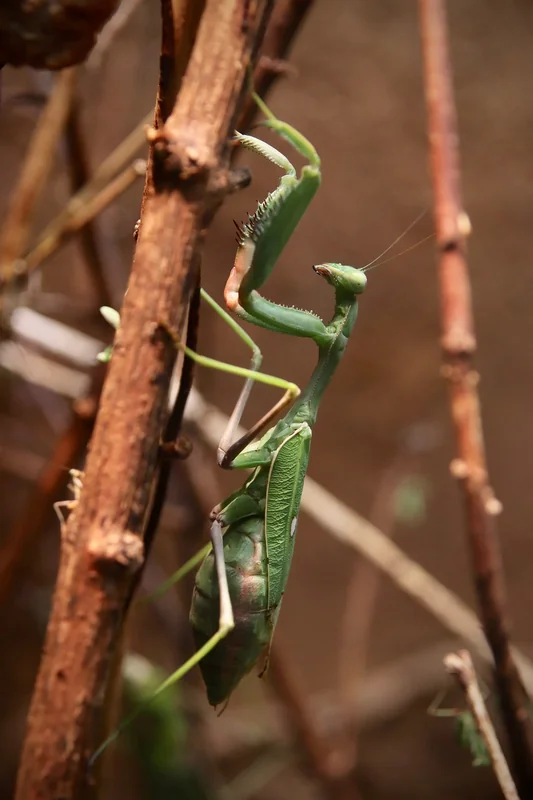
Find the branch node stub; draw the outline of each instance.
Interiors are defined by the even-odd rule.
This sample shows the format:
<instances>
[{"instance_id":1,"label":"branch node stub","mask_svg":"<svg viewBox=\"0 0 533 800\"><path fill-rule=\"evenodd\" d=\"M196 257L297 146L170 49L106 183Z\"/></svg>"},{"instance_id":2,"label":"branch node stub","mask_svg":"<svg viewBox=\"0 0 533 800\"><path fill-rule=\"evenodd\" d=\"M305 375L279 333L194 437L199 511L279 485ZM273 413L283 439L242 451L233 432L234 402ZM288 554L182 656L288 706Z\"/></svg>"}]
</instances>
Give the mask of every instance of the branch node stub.
<instances>
[{"instance_id":1,"label":"branch node stub","mask_svg":"<svg viewBox=\"0 0 533 800\"><path fill-rule=\"evenodd\" d=\"M467 478L470 473L468 466L464 460L459 458L455 458L450 463L450 472L453 477L459 480L463 480Z\"/></svg>"},{"instance_id":2,"label":"branch node stub","mask_svg":"<svg viewBox=\"0 0 533 800\"><path fill-rule=\"evenodd\" d=\"M137 572L143 564L144 558L144 546L141 538L136 534L118 528L105 531L100 531L95 535L91 537L88 546L88 554L93 561L95 569L100 572L116 569L125 570L131 573Z\"/></svg>"},{"instance_id":3,"label":"branch node stub","mask_svg":"<svg viewBox=\"0 0 533 800\"><path fill-rule=\"evenodd\" d=\"M484 493L484 508L486 513L491 516L497 516L501 514L503 510L503 505L499 499L495 496L493 491L491 487L486 487Z\"/></svg>"},{"instance_id":4,"label":"branch node stub","mask_svg":"<svg viewBox=\"0 0 533 800\"><path fill-rule=\"evenodd\" d=\"M445 354L456 358L463 357L469 357L476 351L476 341L475 337L471 332L456 328L453 328L441 338L441 346Z\"/></svg>"},{"instance_id":5,"label":"branch node stub","mask_svg":"<svg viewBox=\"0 0 533 800\"><path fill-rule=\"evenodd\" d=\"M217 171L213 178L211 188L213 193L225 195L234 193L243 189L250 185L252 178L250 170L246 167L233 168L228 170L224 169Z\"/></svg>"}]
</instances>

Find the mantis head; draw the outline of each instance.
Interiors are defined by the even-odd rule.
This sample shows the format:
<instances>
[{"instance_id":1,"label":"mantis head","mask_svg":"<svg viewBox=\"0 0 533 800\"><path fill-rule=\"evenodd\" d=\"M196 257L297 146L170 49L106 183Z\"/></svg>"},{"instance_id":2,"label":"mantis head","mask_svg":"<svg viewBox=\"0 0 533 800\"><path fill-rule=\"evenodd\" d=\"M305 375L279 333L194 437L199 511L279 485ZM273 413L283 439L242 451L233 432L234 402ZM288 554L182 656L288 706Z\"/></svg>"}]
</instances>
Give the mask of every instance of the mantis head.
<instances>
[{"instance_id":1,"label":"mantis head","mask_svg":"<svg viewBox=\"0 0 533 800\"><path fill-rule=\"evenodd\" d=\"M351 294L361 294L365 289L367 282L367 278L365 274L362 270L336 263L325 263L313 267L315 272L323 277L337 290Z\"/></svg>"}]
</instances>

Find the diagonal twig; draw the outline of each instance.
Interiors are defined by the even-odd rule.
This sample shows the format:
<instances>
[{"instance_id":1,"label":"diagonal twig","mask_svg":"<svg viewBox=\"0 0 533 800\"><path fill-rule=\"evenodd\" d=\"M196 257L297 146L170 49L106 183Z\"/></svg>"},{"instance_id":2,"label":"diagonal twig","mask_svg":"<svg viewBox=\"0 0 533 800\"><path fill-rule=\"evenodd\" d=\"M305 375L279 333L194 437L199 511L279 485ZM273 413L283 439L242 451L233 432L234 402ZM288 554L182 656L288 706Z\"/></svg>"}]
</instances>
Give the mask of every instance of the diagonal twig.
<instances>
[{"instance_id":1,"label":"diagonal twig","mask_svg":"<svg viewBox=\"0 0 533 800\"><path fill-rule=\"evenodd\" d=\"M90 181L91 173L87 143L87 138L84 134L81 116L79 98L75 96L71 105L65 128L65 139L72 194L80 190ZM88 220L78 233L85 264L93 283L98 300L98 305L114 305L111 291L108 282L108 269L106 269L103 248L97 225L93 220Z\"/></svg>"},{"instance_id":2,"label":"diagonal twig","mask_svg":"<svg viewBox=\"0 0 533 800\"><path fill-rule=\"evenodd\" d=\"M311 8L314 0L278 0L270 20L264 39L260 58L254 72L253 81L255 90L262 98L267 95L272 85L283 72L281 68L288 56L297 33ZM256 112L256 105L252 98L248 97L245 102L238 123L238 130L248 130Z\"/></svg>"},{"instance_id":3,"label":"diagonal twig","mask_svg":"<svg viewBox=\"0 0 533 800\"><path fill-rule=\"evenodd\" d=\"M35 129L18 183L14 190L0 237L0 291L17 276L18 260L26 245L34 207L41 193L53 162L53 156L64 127L74 95L77 73L76 68L69 68L60 73Z\"/></svg>"},{"instance_id":4,"label":"diagonal twig","mask_svg":"<svg viewBox=\"0 0 533 800\"><path fill-rule=\"evenodd\" d=\"M465 238L469 231L469 222L462 208L457 130L443 0L420 0L420 17L431 163L435 202L435 214L442 315L443 374L448 380L458 459L452 463L452 471L461 482L464 494L468 543L483 628L494 657L495 675L503 718L512 751L512 765L521 792L526 796L533 796L533 726L527 710L527 697L511 650L501 558L495 519L500 507L489 484L477 387L479 377L473 368L472 361L476 348L470 284L465 254Z\"/></svg>"},{"instance_id":5,"label":"diagonal twig","mask_svg":"<svg viewBox=\"0 0 533 800\"><path fill-rule=\"evenodd\" d=\"M486 708L482 693L479 686L471 657L468 651L464 650L455 653L449 653L444 660L446 671L455 677L465 695L467 704L489 753L493 769L506 800L519 800L518 793Z\"/></svg>"}]
</instances>

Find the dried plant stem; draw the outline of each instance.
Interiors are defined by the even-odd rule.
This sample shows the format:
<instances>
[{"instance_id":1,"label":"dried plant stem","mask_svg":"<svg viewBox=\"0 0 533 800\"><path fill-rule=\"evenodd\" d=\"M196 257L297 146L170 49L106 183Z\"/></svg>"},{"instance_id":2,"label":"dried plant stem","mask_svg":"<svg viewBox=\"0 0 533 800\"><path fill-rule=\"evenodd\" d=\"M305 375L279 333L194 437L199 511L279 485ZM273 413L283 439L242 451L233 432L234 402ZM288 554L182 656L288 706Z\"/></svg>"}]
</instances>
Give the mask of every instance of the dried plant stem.
<instances>
[{"instance_id":1,"label":"dried plant stem","mask_svg":"<svg viewBox=\"0 0 533 800\"><path fill-rule=\"evenodd\" d=\"M133 130L109 155L95 171L90 181L83 186L65 205L61 211L45 228L38 237L37 242L29 253L15 264L10 271L9 280L39 267L45 258L49 257L61 243L70 230L79 230L99 212L106 205L102 201L102 193L109 203L119 193L127 188L136 177L133 173L131 163L139 149L146 143L146 125L151 121L153 113L145 116ZM109 186L115 177L115 189L110 191ZM92 206L90 212L86 211L85 206ZM127 174L130 180L124 180Z\"/></svg>"},{"instance_id":2,"label":"dried plant stem","mask_svg":"<svg viewBox=\"0 0 533 800\"><path fill-rule=\"evenodd\" d=\"M52 454L37 481L25 512L19 517L8 535L0 553L0 608L7 601L24 558L31 550L42 530L44 524L52 512L52 504L56 500L61 489L68 482L68 469L80 458L88 443L97 409L102 380L103 368L98 368L94 376L92 389L86 399L78 401L73 408L72 419L64 433L58 438Z\"/></svg>"},{"instance_id":3,"label":"dried plant stem","mask_svg":"<svg viewBox=\"0 0 533 800\"><path fill-rule=\"evenodd\" d=\"M435 202L436 235L439 252L439 273L442 313L443 372L449 383L452 418L455 428L458 459L452 465L453 472L463 485L467 526L467 535L482 624L494 658L496 680L504 722L511 746L512 764L520 790L525 796L533 797L533 726L526 707L527 697L511 649L506 615L504 582L495 516L501 508L494 496L488 479L477 387L479 377L471 365L476 346L471 299L471 290L465 254L465 237L469 231L468 219L462 208L456 119L447 38L444 0L420 0L420 14L431 163Z\"/></svg>"},{"instance_id":4,"label":"dried plant stem","mask_svg":"<svg viewBox=\"0 0 533 800\"><path fill-rule=\"evenodd\" d=\"M493 769L506 800L519 800L518 793L486 708L482 693L478 683L473 663L468 651L464 650L455 653L449 653L444 660L445 669L455 677L465 695L467 705L475 720L478 729L484 741L490 756Z\"/></svg>"},{"instance_id":5,"label":"dried plant stem","mask_svg":"<svg viewBox=\"0 0 533 800\"><path fill-rule=\"evenodd\" d=\"M90 181L91 173L86 137L83 130L78 97L74 97L66 123L65 132L65 138L72 194L79 191ZM80 242L86 267L90 274L96 293L98 305L114 305L113 300L106 276L108 272L104 263L105 259L97 225L93 220L87 220L86 224L80 229Z\"/></svg>"},{"instance_id":6,"label":"dried plant stem","mask_svg":"<svg viewBox=\"0 0 533 800\"><path fill-rule=\"evenodd\" d=\"M38 242L25 258L23 264L24 272L29 275L37 269L43 262L47 258L74 235L83 229L109 205L123 193L140 177L146 174L146 161L137 158L133 163L121 172L106 185L94 194L90 196L84 189L74 198L81 197L81 202L69 202L64 210L43 232ZM65 215L65 210L70 207L70 212Z\"/></svg>"},{"instance_id":7,"label":"dried plant stem","mask_svg":"<svg viewBox=\"0 0 533 800\"><path fill-rule=\"evenodd\" d=\"M334 800L348 799L357 800L358 793L349 775L336 760L331 748L331 741L319 733L315 720L301 691L291 674L287 663L280 650L280 645L274 642L270 654L268 674L269 683L282 706L291 730L293 740L304 756L310 773L320 784L324 797Z\"/></svg>"},{"instance_id":8,"label":"dried plant stem","mask_svg":"<svg viewBox=\"0 0 533 800\"><path fill-rule=\"evenodd\" d=\"M17 260L25 248L29 232L29 227L35 205L41 193L54 160L54 154L66 121L74 94L76 78L76 68L69 68L60 73L46 105L40 117L32 137L18 182L14 190L0 237L0 290L17 275Z\"/></svg>"},{"instance_id":9,"label":"dried plant stem","mask_svg":"<svg viewBox=\"0 0 533 800\"><path fill-rule=\"evenodd\" d=\"M265 35L260 59L254 72L254 87L256 92L263 97L267 95L273 83L284 72L280 67L288 56L293 42L298 31L313 4L313 0L278 0L272 15ZM256 113L256 105L250 97L246 99L238 124L239 131L248 129Z\"/></svg>"},{"instance_id":10,"label":"dried plant stem","mask_svg":"<svg viewBox=\"0 0 533 800\"><path fill-rule=\"evenodd\" d=\"M43 657L31 705L17 784L16 800L63 796L82 800L95 794L94 777L88 769L88 760L104 738L104 703L111 665L124 623L124 614L136 576L143 563L143 530L158 464L159 444L164 422L175 347L164 329L180 330L186 317L190 294L196 282L199 250L210 222L228 187L229 139L237 114L238 103L246 88L246 76L271 4L266 1L251 4L245 0L207 0L194 40L194 46L175 106L162 127L150 135L154 151L142 208L142 221L132 272L87 462L81 499L66 523L57 584Z\"/></svg>"}]
</instances>

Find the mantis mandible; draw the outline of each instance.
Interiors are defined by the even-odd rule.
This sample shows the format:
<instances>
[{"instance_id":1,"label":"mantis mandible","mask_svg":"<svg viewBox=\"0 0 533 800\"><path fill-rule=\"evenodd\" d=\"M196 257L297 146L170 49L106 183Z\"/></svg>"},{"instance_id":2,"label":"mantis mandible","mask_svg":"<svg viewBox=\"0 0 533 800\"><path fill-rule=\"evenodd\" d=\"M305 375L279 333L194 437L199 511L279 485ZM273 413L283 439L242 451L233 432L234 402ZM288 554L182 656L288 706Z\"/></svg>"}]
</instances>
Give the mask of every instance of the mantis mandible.
<instances>
[{"instance_id":1,"label":"mantis mandible","mask_svg":"<svg viewBox=\"0 0 533 800\"><path fill-rule=\"evenodd\" d=\"M211 547L197 573L189 617L198 651L159 687L154 698L199 663L211 705L224 704L240 682L264 654L268 655L288 579L294 548L299 508L308 463L312 433L322 397L343 356L358 314L358 298L368 283L364 270L329 262L313 266L314 272L333 288L334 312L327 324L312 312L278 305L258 294L316 193L321 181L320 159L311 143L289 124L277 120L260 98L254 97L266 118L262 124L275 132L307 161L299 175L287 157L260 139L235 133L237 142L273 162L285 172L276 187L242 226L237 226L238 250L223 296L232 316L201 289L202 298L221 315L252 350L251 369L241 368L202 356L191 350L174 336L176 346L198 364L226 371L246 379L227 428L218 446L217 461L222 468L254 470L241 487L211 511ZM318 347L318 361L308 383L301 393L296 384L259 372L262 353L235 318L282 334L312 339ZM244 436L235 436L254 381L259 381L284 390L283 396ZM103 309L104 316L116 327L118 319L113 309ZM199 561L193 558L179 573L180 578ZM282 410L287 409L284 417L264 432ZM137 715L138 710L124 721L119 731Z\"/></svg>"}]
</instances>

